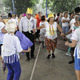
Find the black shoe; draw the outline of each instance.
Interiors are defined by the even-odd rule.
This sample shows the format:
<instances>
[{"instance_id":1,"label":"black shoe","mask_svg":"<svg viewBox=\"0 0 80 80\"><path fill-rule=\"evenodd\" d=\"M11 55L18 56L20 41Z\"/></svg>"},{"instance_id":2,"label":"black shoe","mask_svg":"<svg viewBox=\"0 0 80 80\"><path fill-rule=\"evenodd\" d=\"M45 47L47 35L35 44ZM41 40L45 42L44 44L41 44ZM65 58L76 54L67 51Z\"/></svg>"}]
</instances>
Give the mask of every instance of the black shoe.
<instances>
[{"instance_id":1,"label":"black shoe","mask_svg":"<svg viewBox=\"0 0 80 80\"><path fill-rule=\"evenodd\" d=\"M73 64L75 62L73 61L69 61L69 64Z\"/></svg>"},{"instance_id":2,"label":"black shoe","mask_svg":"<svg viewBox=\"0 0 80 80\"><path fill-rule=\"evenodd\" d=\"M31 59L35 59L35 57L31 57Z\"/></svg>"},{"instance_id":3,"label":"black shoe","mask_svg":"<svg viewBox=\"0 0 80 80\"><path fill-rule=\"evenodd\" d=\"M55 56L56 55L52 54L52 58L55 58Z\"/></svg>"},{"instance_id":4,"label":"black shoe","mask_svg":"<svg viewBox=\"0 0 80 80\"><path fill-rule=\"evenodd\" d=\"M47 59L51 59L50 58L51 55L48 55L47 58Z\"/></svg>"},{"instance_id":5,"label":"black shoe","mask_svg":"<svg viewBox=\"0 0 80 80\"><path fill-rule=\"evenodd\" d=\"M24 61L30 61L30 58L29 58Z\"/></svg>"}]
</instances>

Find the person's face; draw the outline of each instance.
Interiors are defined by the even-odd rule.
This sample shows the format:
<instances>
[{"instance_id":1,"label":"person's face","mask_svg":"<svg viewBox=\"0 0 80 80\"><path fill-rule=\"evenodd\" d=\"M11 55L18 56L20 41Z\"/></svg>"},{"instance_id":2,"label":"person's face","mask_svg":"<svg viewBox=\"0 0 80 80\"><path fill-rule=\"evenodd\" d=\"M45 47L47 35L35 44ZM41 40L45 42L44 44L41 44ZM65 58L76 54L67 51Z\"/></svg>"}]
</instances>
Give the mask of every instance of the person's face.
<instances>
[{"instance_id":1,"label":"person's face","mask_svg":"<svg viewBox=\"0 0 80 80\"><path fill-rule=\"evenodd\" d=\"M54 21L54 17L51 17L50 20L50 22L53 22Z\"/></svg>"},{"instance_id":2,"label":"person's face","mask_svg":"<svg viewBox=\"0 0 80 80\"><path fill-rule=\"evenodd\" d=\"M29 14L27 13L26 15L29 20L31 18L31 14Z\"/></svg>"},{"instance_id":3,"label":"person's face","mask_svg":"<svg viewBox=\"0 0 80 80\"><path fill-rule=\"evenodd\" d=\"M39 16L42 16L42 13L40 11Z\"/></svg>"},{"instance_id":4,"label":"person's face","mask_svg":"<svg viewBox=\"0 0 80 80\"><path fill-rule=\"evenodd\" d=\"M18 15L15 16L18 17Z\"/></svg>"},{"instance_id":5,"label":"person's face","mask_svg":"<svg viewBox=\"0 0 80 80\"><path fill-rule=\"evenodd\" d=\"M78 16L75 16L75 21L79 21L77 20L78 18Z\"/></svg>"},{"instance_id":6,"label":"person's face","mask_svg":"<svg viewBox=\"0 0 80 80\"><path fill-rule=\"evenodd\" d=\"M65 15L66 19L67 17L67 12Z\"/></svg>"}]
</instances>

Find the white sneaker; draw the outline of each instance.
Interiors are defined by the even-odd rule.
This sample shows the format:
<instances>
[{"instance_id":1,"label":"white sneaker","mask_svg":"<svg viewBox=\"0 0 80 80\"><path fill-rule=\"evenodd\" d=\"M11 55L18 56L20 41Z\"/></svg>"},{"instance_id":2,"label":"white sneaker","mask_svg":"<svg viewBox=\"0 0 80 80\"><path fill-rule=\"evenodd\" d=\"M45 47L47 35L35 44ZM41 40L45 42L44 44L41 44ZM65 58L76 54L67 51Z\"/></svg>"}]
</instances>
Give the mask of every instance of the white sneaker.
<instances>
[{"instance_id":1,"label":"white sneaker","mask_svg":"<svg viewBox=\"0 0 80 80\"><path fill-rule=\"evenodd\" d=\"M67 56L71 56L71 53L69 52L66 53Z\"/></svg>"}]
</instances>

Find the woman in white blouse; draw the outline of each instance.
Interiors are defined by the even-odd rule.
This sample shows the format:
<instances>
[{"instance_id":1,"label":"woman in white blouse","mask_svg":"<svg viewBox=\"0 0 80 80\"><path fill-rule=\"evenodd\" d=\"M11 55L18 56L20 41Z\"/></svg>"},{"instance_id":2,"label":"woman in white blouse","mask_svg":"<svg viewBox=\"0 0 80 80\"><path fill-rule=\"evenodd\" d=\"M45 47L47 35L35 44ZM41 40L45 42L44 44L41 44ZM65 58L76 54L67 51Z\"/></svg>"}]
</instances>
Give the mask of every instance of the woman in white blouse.
<instances>
[{"instance_id":1,"label":"woman in white blouse","mask_svg":"<svg viewBox=\"0 0 80 80\"><path fill-rule=\"evenodd\" d=\"M59 29L59 30L62 34L62 30L61 27L56 23L58 22L54 22L54 15L52 13L48 15L48 21L46 21L44 25L43 25L38 28L37 27L37 31L39 29L45 28L46 30L45 37L45 41L48 52L47 60L48 59L50 59L51 53L50 55L50 51L52 51L52 58L55 58L54 52L56 47L57 41L57 29Z\"/></svg>"},{"instance_id":2,"label":"woman in white blouse","mask_svg":"<svg viewBox=\"0 0 80 80\"><path fill-rule=\"evenodd\" d=\"M8 70L7 80L14 80L12 79L17 80L19 80L20 79L21 69L19 61L19 53L21 53L30 52L30 48L27 50L23 50L20 44L20 42L17 36L14 35L15 31L17 30L17 26L15 22L13 21L11 21L7 23L6 28L6 29L8 33L7 32L4 36L2 50L2 55L1 53L3 61L6 65Z\"/></svg>"}]
</instances>

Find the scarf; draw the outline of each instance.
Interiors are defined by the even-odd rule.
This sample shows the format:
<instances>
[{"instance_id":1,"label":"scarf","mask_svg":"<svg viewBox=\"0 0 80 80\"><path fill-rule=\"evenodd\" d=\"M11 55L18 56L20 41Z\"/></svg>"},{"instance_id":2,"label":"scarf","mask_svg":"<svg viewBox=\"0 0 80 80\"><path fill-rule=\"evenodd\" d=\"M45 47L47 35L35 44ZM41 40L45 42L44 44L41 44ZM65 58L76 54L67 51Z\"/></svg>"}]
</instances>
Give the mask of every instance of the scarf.
<instances>
[{"instance_id":1,"label":"scarf","mask_svg":"<svg viewBox=\"0 0 80 80\"><path fill-rule=\"evenodd\" d=\"M51 26L49 26L50 35L51 35L55 34L53 26L52 25L52 29Z\"/></svg>"}]
</instances>

